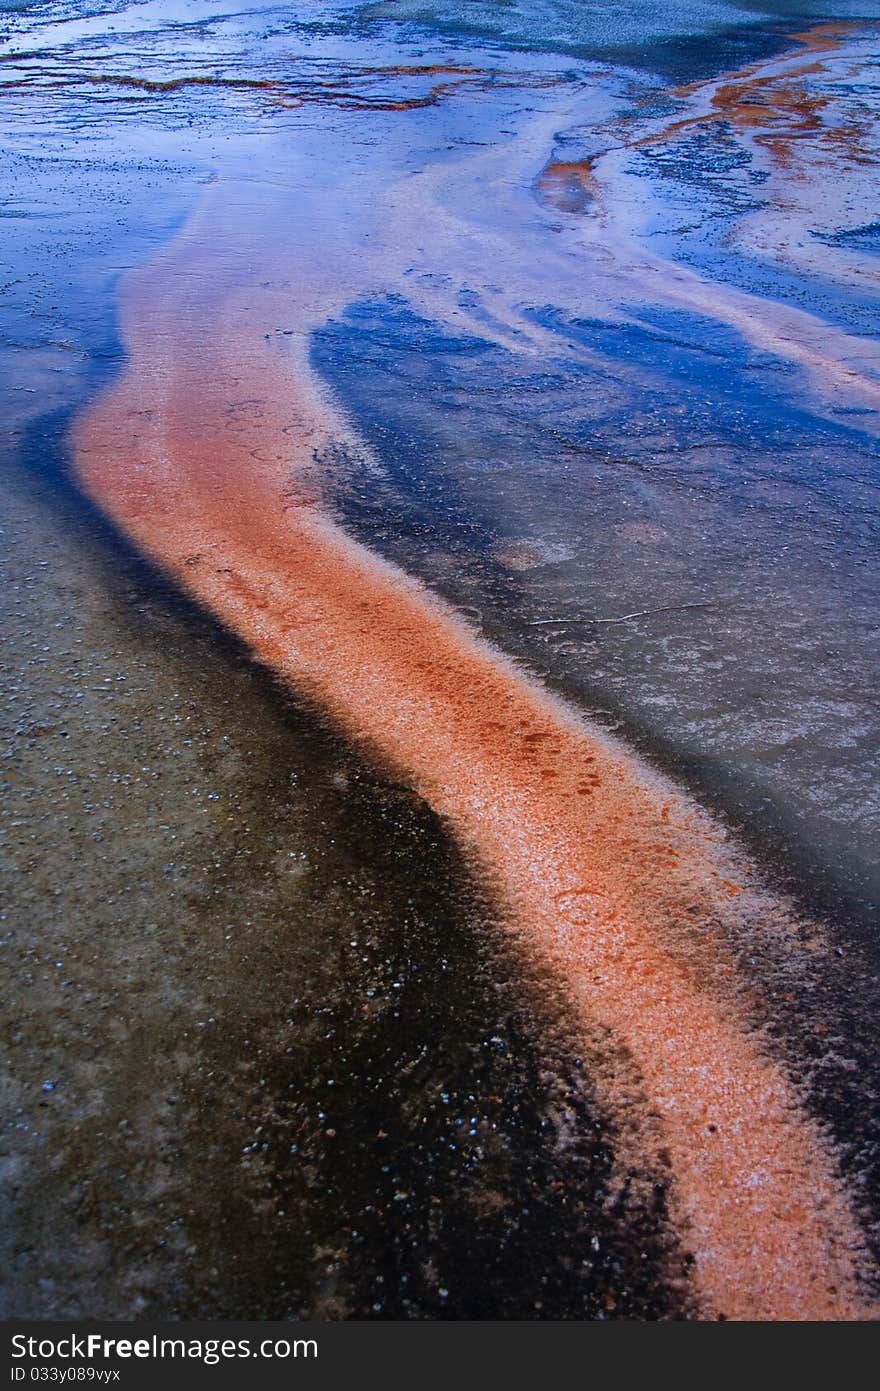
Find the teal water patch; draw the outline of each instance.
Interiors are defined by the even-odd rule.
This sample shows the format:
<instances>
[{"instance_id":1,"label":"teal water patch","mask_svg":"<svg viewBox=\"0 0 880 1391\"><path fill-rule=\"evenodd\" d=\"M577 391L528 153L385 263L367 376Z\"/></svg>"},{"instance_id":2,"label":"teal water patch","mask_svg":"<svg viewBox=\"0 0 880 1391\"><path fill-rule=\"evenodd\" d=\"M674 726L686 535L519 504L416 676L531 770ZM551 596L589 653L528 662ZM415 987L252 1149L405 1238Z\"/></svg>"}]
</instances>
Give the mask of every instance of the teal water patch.
<instances>
[{"instance_id":1,"label":"teal water patch","mask_svg":"<svg viewBox=\"0 0 880 1391\"><path fill-rule=\"evenodd\" d=\"M634 0L629 3L584 4L579 0L523 0L506 3L502 0L435 0L381 0L362 12L369 17L415 22L448 33L489 37L517 48L579 53L599 53L621 48L633 49L673 37L710 34L743 22L742 9L723 0L704 0L683 4L675 0Z\"/></svg>"},{"instance_id":2,"label":"teal water patch","mask_svg":"<svg viewBox=\"0 0 880 1391\"><path fill-rule=\"evenodd\" d=\"M795 23L854 17L871 18L880 13L875 0L830 0L828 5L743 4L717 0L693 0L689 2L638 0L633 3L584 4L576 0L472 0L379 0L360 11L363 20L394 22L450 39L488 43L520 51L564 53L583 58L604 59L643 68L679 82L695 79L771 55L789 44L785 36Z\"/></svg>"}]
</instances>

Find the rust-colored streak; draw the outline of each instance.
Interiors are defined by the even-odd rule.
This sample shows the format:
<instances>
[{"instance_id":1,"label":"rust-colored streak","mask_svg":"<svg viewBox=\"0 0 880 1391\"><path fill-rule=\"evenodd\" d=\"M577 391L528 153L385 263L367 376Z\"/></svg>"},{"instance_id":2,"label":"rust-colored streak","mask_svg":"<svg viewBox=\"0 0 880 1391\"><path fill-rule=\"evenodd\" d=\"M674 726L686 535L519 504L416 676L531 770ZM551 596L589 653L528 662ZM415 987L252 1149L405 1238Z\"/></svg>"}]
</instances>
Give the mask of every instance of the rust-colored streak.
<instances>
[{"instance_id":1,"label":"rust-colored streak","mask_svg":"<svg viewBox=\"0 0 880 1391\"><path fill-rule=\"evenodd\" d=\"M769 152L776 168L786 171L794 166L797 142L822 140L827 149L853 162L865 162L863 142L871 118L825 126L822 115L833 103L830 95L811 86L810 79L822 78L827 68L821 56L837 56L841 45L857 26L853 24L824 24L792 36L807 50L793 58L752 64L718 81L690 84L676 89L672 95L704 110L689 111L630 143L636 149L674 141L709 123L725 122L733 131L750 134L758 146Z\"/></svg>"},{"instance_id":2,"label":"rust-colored streak","mask_svg":"<svg viewBox=\"0 0 880 1391\"><path fill-rule=\"evenodd\" d=\"M584 1041L609 1036L641 1079L635 1093L608 1057L604 1070L608 1101L622 1123L639 1114L641 1143L666 1150L672 1170L671 1213L682 1242L694 1255L693 1282L702 1313L742 1319L828 1319L858 1317L859 1237L830 1152L784 1075L750 1028L731 953L708 927L749 909L771 924L783 909L755 896L706 818L657 777L525 677L415 582L350 539L318 506L312 450L347 430L310 375L304 347L285 359L265 338L280 309L276 292L204 276L206 247L186 239L153 267L132 277L124 298L124 329L130 356L129 371L75 431L76 465L83 487L134 541L249 643L255 654L315 700L378 758L412 783L449 824L485 875L523 954L553 972L568 997Z\"/></svg>"},{"instance_id":3,"label":"rust-colored streak","mask_svg":"<svg viewBox=\"0 0 880 1391\"><path fill-rule=\"evenodd\" d=\"M540 201L563 212L580 212L588 208L595 196L596 186L591 159L570 162L551 159L545 166L536 180L534 187Z\"/></svg>"},{"instance_id":4,"label":"rust-colored streak","mask_svg":"<svg viewBox=\"0 0 880 1391\"><path fill-rule=\"evenodd\" d=\"M69 68L51 61L45 64L27 65L14 79L5 79L0 86L4 93L34 89L44 92L72 92L81 87L102 89L110 93L133 92L160 99L192 90L229 94L242 94L261 99L273 108L292 109L311 104L330 106L353 110L408 111L434 106L460 87L478 90L490 85L495 89L511 84L511 79L477 67L436 64L337 69L332 79L305 72L287 79L245 77L195 73L166 78L154 78L110 71L87 71L81 68ZM409 94L408 87L422 79L422 90ZM556 79L544 79L543 85L552 85Z\"/></svg>"}]
</instances>

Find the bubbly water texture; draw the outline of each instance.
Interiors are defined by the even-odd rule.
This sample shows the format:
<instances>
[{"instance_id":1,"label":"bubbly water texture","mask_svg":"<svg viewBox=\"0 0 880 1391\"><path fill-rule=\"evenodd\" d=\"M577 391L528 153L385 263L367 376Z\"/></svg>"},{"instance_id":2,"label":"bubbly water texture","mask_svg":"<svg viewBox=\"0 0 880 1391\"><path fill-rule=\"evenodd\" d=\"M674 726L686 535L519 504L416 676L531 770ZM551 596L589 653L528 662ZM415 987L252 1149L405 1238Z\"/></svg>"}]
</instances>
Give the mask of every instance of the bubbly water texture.
<instances>
[{"instance_id":1,"label":"bubbly water texture","mask_svg":"<svg viewBox=\"0 0 880 1391\"><path fill-rule=\"evenodd\" d=\"M660 39L710 35L748 22L757 24L768 18L867 19L877 14L869 0L830 0L826 3L776 3L733 4L720 2L675 4L635 0L631 3L589 4L571 0L513 0L509 3L475 0L457 4L452 0L430 5L419 0L382 0L364 11L371 16L413 21L448 32L472 32L528 49L589 53L627 48L640 49L644 65L651 66L649 46Z\"/></svg>"}]
</instances>

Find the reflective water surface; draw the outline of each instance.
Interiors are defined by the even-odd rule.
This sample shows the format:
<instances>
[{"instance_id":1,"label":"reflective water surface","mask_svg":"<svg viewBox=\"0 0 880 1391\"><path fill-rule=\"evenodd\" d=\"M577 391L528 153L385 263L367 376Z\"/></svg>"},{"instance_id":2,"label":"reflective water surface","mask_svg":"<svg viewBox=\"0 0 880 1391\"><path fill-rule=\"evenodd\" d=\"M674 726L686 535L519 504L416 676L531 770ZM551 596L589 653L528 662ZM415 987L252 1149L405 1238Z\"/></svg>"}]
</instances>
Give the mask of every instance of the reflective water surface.
<instances>
[{"instance_id":1,"label":"reflective water surface","mask_svg":"<svg viewBox=\"0 0 880 1391\"><path fill-rule=\"evenodd\" d=\"M173 583L128 547L146 508L178 507L167 380L192 363L192 417L208 470L235 437L260 454L260 410L247 379L257 349L290 378L290 491L451 603L470 627L712 809L758 875L820 924L793 966L778 942L741 948L735 964L860 1196L870 1190L877 1113L871 1076L876 874L876 467L880 364L876 333L877 18L869 5L409 5L147 3L4 6L0 63L4 267L2 293L5 524L7 945L15 965L9 1022L9 1312L357 1317L660 1317L694 1311L689 1236L667 1210L677 1180L654 1150L629 1150L613 1097L568 1031L571 1002L512 946L482 864L449 834L455 810L348 738L315 697L283 689L179 590L211 602L196 573ZM153 473L140 494L126 443L125 504L71 469L71 422L133 363L117 317L125 283L148 283L155 312L138 391ZM215 373L211 334L223 334L222 369L246 384L224 396L222 434L197 402L200 380Z\"/></svg>"}]
</instances>

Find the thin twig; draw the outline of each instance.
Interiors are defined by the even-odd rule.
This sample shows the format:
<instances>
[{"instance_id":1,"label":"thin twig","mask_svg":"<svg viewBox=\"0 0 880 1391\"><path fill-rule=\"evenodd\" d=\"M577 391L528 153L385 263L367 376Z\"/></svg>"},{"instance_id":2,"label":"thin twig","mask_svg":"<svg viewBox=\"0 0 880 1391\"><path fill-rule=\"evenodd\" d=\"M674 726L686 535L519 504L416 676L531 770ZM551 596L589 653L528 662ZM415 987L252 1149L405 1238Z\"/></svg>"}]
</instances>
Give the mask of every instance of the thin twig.
<instances>
[{"instance_id":1,"label":"thin twig","mask_svg":"<svg viewBox=\"0 0 880 1391\"><path fill-rule=\"evenodd\" d=\"M707 601L680 605L666 606L629 613L618 617L568 617L550 618L530 621L529 626L599 624L611 625L624 623L643 617L666 612L674 612L717 607L717 602Z\"/></svg>"}]
</instances>

